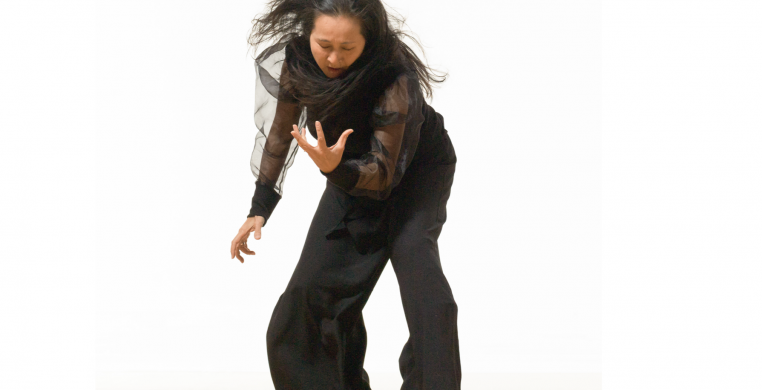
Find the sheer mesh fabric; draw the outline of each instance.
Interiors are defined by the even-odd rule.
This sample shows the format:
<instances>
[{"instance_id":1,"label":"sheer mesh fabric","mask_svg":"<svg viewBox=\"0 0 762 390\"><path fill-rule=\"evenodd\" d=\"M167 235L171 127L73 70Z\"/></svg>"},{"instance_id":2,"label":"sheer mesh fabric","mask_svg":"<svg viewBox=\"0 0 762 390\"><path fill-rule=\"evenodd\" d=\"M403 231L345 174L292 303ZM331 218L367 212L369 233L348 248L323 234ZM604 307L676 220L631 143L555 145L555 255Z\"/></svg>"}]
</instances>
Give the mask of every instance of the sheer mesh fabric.
<instances>
[{"instance_id":1,"label":"sheer mesh fabric","mask_svg":"<svg viewBox=\"0 0 762 390\"><path fill-rule=\"evenodd\" d=\"M372 131L364 154L351 158L346 151L339 166L329 173L321 172L329 180L353 196L366 196L375 199L386 199L399 182L414 156L419 140L421 126L424 122L423 107L425 103L415 73L407 72L400 75L384 92L373 105L369 126L364 126ZM299 146L291 134L293 124L297 124L301 130L307 126L308 108L301 105L293 93L295 89L289 82L285 51L286 43L279 43L267 49L257 57L257 80L255 96L255 123L258 130L251 159L251 171L257 179L257 188L255 192L249 217L260 215L267 220L283 194L283 187L287 171L292 166ZM332 146L343 129L324 130L328 146Z\"/></svg>"},{"instance_id":2,"label":"sheer mesh fabric","mask_svg":"<svg viewBox=\"0 0 762 390\"><path fill-rule=\"evenodd\" d=\"M283 192L283 185L287 171L293 164L295 156L298 150L298 145L294 137L290 134L293 124L298 124L300 129L306 124L306 114L291 93L284 86L288 85L288 74L286 66L284 44L269 47L257 59L257 80L255 92L255 125L258 130L255 140L255 144L250 163L252 172L259 183L271 188L281 196Z\"/></svg>"},{"instance_id":3,"label":"sheer mesh fabric","mask_svg":"<svg viewBox=\"0 0 762 390\"><path fill-rule=\"evenodd\" d=\"M381 200L385 199L390 195L391 191L399 182L414 156L418 144L421 126L424 120L422 109L423 100L417 81L412 75L403 74L385 91L374 108L371 117L371 124L373 131L370 141L370 151L355 159L343 159L340 165L333 171L324 175L352 195L368 197Z\"/></svg>"}]
</instances>

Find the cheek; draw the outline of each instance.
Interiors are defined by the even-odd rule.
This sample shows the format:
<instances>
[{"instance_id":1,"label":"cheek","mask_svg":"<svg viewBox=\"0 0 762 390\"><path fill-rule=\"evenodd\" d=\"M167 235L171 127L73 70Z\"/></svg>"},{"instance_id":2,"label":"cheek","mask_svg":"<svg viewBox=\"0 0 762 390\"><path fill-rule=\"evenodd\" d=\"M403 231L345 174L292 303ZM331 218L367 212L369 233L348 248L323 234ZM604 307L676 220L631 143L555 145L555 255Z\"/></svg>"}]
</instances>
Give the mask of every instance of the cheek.
<instances>
[{"instance_id":1,"label":"cheek","mask_svg":"<svg viewBox=\"0 0 762 390\"><path fill-rule=\"evenodd\" d=\"M362 51L356 51L358 52L354 52L350 55L350 59L353 64L358 58L359 58L362 53Z\"/></svg>"},{"instance_id":2,"label":"cheek","mask_svg":"<svg viewBox=\"0 0 762 390\"><path fill-rule=\"evenodd\" d=\"M364 45L360 48L354 53L353 54L353 61L360 57L362 54L364 50Z\"/></svg>"}]
</instances>

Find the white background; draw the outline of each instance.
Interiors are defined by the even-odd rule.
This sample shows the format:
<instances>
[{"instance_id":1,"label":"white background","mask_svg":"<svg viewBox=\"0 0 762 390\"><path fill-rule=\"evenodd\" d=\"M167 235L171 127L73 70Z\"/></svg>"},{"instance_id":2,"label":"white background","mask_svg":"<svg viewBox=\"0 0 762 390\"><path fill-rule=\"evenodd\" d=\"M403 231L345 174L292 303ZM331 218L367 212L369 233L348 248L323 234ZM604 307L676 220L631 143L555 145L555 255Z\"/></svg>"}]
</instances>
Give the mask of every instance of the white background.
<instances>
[{"instance_id":1,"label":"white background","mask_svg":"<svg viewBox=\"0 0 762 390\"><path fill-rule=\"evenodd\" d=\"M443 115L459 159L445 227L439 242L443 266L458 303L463 372L603 372L605 389L760 388L762 286L760 124L760 7L754 2L646 1L403 2L391 2L425 44L430 64L451 74L431 104ZM246 216L254 186L248 162L253 144L254 67L245 42L252 17L263 10L263 2L101 2L3 1L0 10L0 127L1 205L0 287L2 388L94 388L96 370L267 372L264 337L269 317L294 268L325 180L302 151L286 180L284 197L244 265L228 258L229 243ZM364 311L369 338L366 366L369 372L394 372L407 332L393 271L388 266Z\"/></svg>"},{"instance_id":2,"label":"white background","mask_svg":"<svg viewBox=\"0 0 762 390\"><path fill-rule=\"evenodd\" d=\"M762 191L762 24L762 3L755 1L605 1L603 8L603 317L603 383L605 389L762 389Z\"/></svg>"}]
</instances>

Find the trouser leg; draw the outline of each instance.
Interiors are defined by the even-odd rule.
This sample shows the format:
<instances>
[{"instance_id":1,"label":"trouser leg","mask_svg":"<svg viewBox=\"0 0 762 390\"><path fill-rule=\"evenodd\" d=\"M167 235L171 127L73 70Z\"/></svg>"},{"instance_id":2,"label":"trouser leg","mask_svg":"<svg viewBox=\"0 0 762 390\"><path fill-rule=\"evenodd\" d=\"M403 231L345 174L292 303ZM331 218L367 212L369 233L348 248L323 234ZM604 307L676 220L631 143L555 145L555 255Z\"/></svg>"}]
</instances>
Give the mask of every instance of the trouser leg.
<instances>
[{"instance_id":1,"label":"trouser leg","mask_svg":"<svg viewBox=\"0 0 762 390\"><path fill-rule=\"evenodd\" d=\"M357 390L370 390L367 374L363 368L366 345L366 332L361 313L388 259L388 250L386 246L363 253L358 252L348 230L339 229L327 235L342 218L346 212L346 195L339 189L328 184L311 224L300 259L285 291L281 296L273 312L267 333L267 350L271 373L276 390L312 390L316 389Z\"/></svg>"},{"instance_id":2,"label":"trouser leg","mask_svg":"<svg viewBox=\"0 0 762 390\"><path fill-rule=\"evenodd\" d=\"M402 351L399 361L403 382L402 390L447 390L460 389L461 373L457 327L457 307L450 287L441 267L437 241L446 218L446 203L449 197L455 169L454 165L433 166L406 173L407 181L403 180L396 194L400 198L395 204L391 228L391 260L398 282L410 335Z\"/></svg>"}]
</instances>

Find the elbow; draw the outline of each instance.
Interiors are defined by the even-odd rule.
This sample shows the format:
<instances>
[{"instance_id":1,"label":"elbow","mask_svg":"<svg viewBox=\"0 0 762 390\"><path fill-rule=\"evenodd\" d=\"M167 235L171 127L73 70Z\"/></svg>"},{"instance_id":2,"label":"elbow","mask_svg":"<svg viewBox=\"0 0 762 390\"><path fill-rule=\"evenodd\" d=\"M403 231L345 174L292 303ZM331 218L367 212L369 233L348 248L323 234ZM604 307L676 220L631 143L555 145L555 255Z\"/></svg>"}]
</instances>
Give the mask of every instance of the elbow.
<instances>
[{"instance_id":1,"label":"elbow","mask_svg":"<svg viewBox=\"0 0 762 390\"><path fill-rule=\"evenodd\" d=\"M386 172L385 179L380 182L377 190L373 191L374 199L383 201L389 198L396 184L394 180L393 170L385 169Z\"/></svg>"},{"instance_id":2,"label":"elbow","mask_svg":"<svg viewBox=\"0 0 762 390\"><path fill-rule=\"evenodd\" d=\"M388 186L381 189L371 191L367 191L365 195L375 200L383 201L387 200L390 196L392 192L392 186Z\"/></svg>"},{"instance_id":3,"label":"elbow","mask_svg":"<svg viewBox=\"0 0 762 390\"><path fill-rule=\"evenodd\" d=\"M391 186L383 189L379 189L361 188L355 187L351 189L345 190L349 195L366 197L374 200L381 201L385 201L390 197L391 193Z\"/></svg>"}]
</instances>

